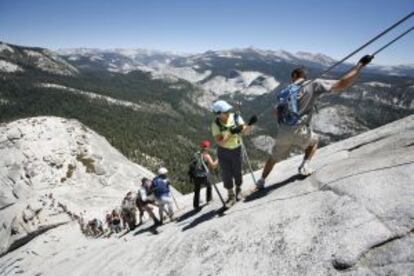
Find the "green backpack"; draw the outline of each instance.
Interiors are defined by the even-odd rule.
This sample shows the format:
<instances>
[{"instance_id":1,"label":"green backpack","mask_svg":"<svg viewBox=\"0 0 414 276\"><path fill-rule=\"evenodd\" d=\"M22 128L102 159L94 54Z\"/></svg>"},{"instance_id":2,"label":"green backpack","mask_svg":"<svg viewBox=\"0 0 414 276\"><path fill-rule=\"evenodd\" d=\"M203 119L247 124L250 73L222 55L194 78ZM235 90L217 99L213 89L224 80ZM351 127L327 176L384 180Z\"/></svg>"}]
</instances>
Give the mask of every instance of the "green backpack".
<instances>
[{"instance_id":1,"label":"green backpack","mask_svg":"<svg viewBox=\"0 0 414 276\"><path fill-rule=\"evenodd\" d=\"M207 177L208 173L208 172L206 169L206 165L203 160L202 155L200 152L196 152L191 160L189 164L189 168L188 173L191 179L192 178L202 178Z\"/></svg>"}]
</instances>

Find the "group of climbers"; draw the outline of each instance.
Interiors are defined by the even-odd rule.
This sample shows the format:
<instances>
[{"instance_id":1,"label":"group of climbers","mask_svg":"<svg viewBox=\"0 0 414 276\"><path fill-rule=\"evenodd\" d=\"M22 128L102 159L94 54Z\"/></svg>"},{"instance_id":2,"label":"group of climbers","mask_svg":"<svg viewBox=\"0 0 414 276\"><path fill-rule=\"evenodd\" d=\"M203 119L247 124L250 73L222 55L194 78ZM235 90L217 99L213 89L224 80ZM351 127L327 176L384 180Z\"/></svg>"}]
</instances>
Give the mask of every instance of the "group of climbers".
<instances>
[{"instance_id":1,"label":"group of climbers","mask_svg":"<svg viewBox=\"0 0 414 276\"><path fill-rule=\"evenodd\" d=\"M287 158L294 147L298 147L304 151L304 157L298 168L298 173L305 177L311 175L313 171L310 166L310 161L318 148L318 137L312 130L311 123L316 100L323 94L342 91L350 87L360 74L363 68L373 60L374 56L413 30L411 28L386 44L372 54L363 56L353 68L338 80L327 80L319 78L308 81L304 68L296 68L291 73L291 83L286 88L274 90L274 97L273 114L275 118L274 122L277 132L272 152L263 169L260 179L256 181L252 172L253 179L258 190L264 189L266 180L276 163ZM218 161L213 161L208 151L210 144L209 140L201 143L201 152L197 152L190 165L189 173L194 185L194 193L193 208L199 208L199 194L201 185L206 185L206 203L212 200L211 178L208 177L209 171L216 168L218 163L223 184L228 193L227 203L240 200L242 196L242 165L243 157L247 159L251 171L251 166L241 137L250 133L253 125L259 120L256 116L252 116L246 125L240 114L233 111L233 107L224 100L218 100L211 106L215 116L211 126L211 131L217 145L217 153ZM351 57L413 16L413 11L411 13L389 27L344 58L332 65L319 76L324 76L334 68L341 64Z\"/></svg>"},{"instance_id":2,"label":"group of climbers","mask_svg":"<svg viewBox=\"0 0 414 276\"><path fill-rule=\"evenodd\" d=\"M152 180L145 177L141 179L141 184L136 193L129 191L123 199L120 208L116 208L105 215L106 228L100 219L94 218L90 220L85 225L81 220L80 222L82 230L87 236L99 237L105 234L110 235L113 233L119 233L125 230L133 230L138 226L142 224L145 212L148 213L149 217L153 220L154 226L159 226L163 224L165 220L165 214L169 217L170 221L174 221L174 217L173 200L170 186L171 184L167 176L168 170L162 166L158 171L158 175ZM154 207L159 208L159 218L157 218L153 211ZM136 219L136 212L137 208L139 213L139 220L138 225Z\"/></svg>"},{"instance_id":3,"label":"group of climbers","mask_svg":"<svg viewBox=\"0 0 414 276\"><path fill-rule=\"evenodd\" d=\"M291 74L291 84L286 88L275 92L275 103L273 109L273 113L277 127L276 142L262 172L261 178L255 183L258 190L264 189L265 181L275 164L287 158L293 147L300 147L305 153L302 161L298 168L298 174L308 176L313 172L309 163L317 148L318 142L317 135L312 131L311 123L315 102L319 96L326 93L340 91L350 87L364 67L372 60L373 56L366 55L362 58L354 68L338 80L326 80L322 79L308 80L305 71L301 68L294 69ZM213 103L212 110L215 115L211 128L212 134L217 145L217 161L210 155L211 143L208 139L201 142L199 151L195 153L189 167L189 175L194 187L193 209L200 209L200 190L202 186L206 186L206 205L212 200L212 186L211 171L219 167L221 178L228 195L226 203L233 203L242 199L242 167L244 146L242 136L250 134L254 125L258 119L255 115L251 117L247 125L239 113L235 112L230 104L223 100L219 100ZM108 229L112 232L118 233L124 228L132 230L137 226L136 219L136 208L139 212L139 225L143 224L143 218L146 211L156 227L162 225L165 218L164 213L169 217L170 221L174 220L173 200L170 187L171 183L167 176L168 172L167 168L161 167L158 171L158 175L152 180L143 177L137 193L128 192L122 202L121 210L113 210L111 214L107 214L106 221ZM92 235L97 236L104 232L102 222L96 219L88 222L87 229ZM154 212L154 207L158 207L159 212L157 217Z\"/></svg>"},{"instance_id":4,"label":"group of climbers","mask_svg":"<svg viewBox=\"0 0 414 276\"><path fill-rule=\"evenodd\" d=\"M130 230L132 230L137 226L136 221L136 215L135 210L138 209L139 213L139 225L143 224L143 219L145 211L153 221L155 226L162 225L164 222L164 212L169 217L170 221L174 221L173 197L171 189L171 183L167 175L169 171L164 167L158 168L158 175L152 180L145 177L141 179L141 184L137 192L133 197L133 192L129 192L122 202L130 202L125 204L126 213L128 213L128 219L126 220ZM154 206L159 209L159 217L157 218L153 211Z\"/></svg>"}]
</instances>

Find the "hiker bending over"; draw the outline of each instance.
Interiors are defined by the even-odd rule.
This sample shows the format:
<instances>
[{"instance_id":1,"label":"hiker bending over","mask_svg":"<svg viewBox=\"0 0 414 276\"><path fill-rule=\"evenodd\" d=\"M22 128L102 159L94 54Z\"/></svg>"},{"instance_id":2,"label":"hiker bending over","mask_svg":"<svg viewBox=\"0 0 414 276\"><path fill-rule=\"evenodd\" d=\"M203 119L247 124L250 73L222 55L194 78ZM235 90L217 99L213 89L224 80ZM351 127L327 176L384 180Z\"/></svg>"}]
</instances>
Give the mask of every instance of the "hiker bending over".
<instances>
[{"instance_id":1,"label":"hiker bending over","mask_svg":"<svg viewBox=\"0 0 414 276\"><path fill-rule=\"evenodd\" d=\"M151 180L145 177L141 179L141 186L138 191L136 200L136 204L139 211L139 224L140 226L143 222L143 218L145 210L146 211L154 222L155 225L159 224L159 220L156 217L153 211L153 208L149 205L155 205L155 198L152 189L152 184Z\"/></svg>"},{"instance_id":2,"label":"hiker bending over","mask_svg":"<svg viewBox=\"0 0 414 276\"><path fill-rule=\"evenodd\" d=\"M87 229L87 233L95 237L99 236L104 233L102 221L96 218L94 218L88 222Z\"/></svg>"},{"instance_id":3,"label":"hiker bending over","mask_svg":"<svg viewBox=\"0 0 414 276\"><path fill-rule=\"evenodd\" d=\"M128 227L129 230L134 230L136 225L136 209L135 204L136 198L133 193L129 191L124 198L121 205L122 209L121 210L121 215L123 222L124 229Z\"/></svg>"},{"instance_id":4,"label":"hiker bending over","mask_svg":"<svg viewBox=\"0 0 414 276\"><path fill-rule=\"evenodd\" d=\"M111 227L112 232L118 233L122 231L121 222L121 218L118 212L115 209L112 211L111 224L112 222Z\"/></svg>"},{"instance_id":5,"label":"hiker bending over","mask_svg":"<svg viewBox=\"0 0 414 276\"><path fill-rule=\"evenodd\" d=\"M152 188L157 202L159 207L159 216L160 220L159 224L163 224L163 212L166 211L171 221L174 220L173 203L172 195L170 189L171 184L167 176L168 170L162 166L158 171L158 176L153 179L152 184Z\"/></svg>"},{"instance_id":6,"label":"hiker bending over","mask_svg":"<svg viewBox=\"0 0 414 276\"><path fill-rule=\"evenodd\" d=\"M338 80L330 80L316 79L312 81L307 80L305 72L302 68L298 68L292 71L291 76L292 84L286 88L276 93L276 104L274 108L274 115L276 116L278 125L278 132L276 138L276 142L272 150L272 155L267 161L262 172L262 177L258 180L256 184L259 189L264 187L266 178L269 174L276 163L285 159L289 156L292 147L296 146L300 148L305 152L303 160L298 169L300 175L307 176L313 173L313 171L308 164L316 151L318 144L318 138L311 128L312 113L315 102L319 96L325 93L337 92L349 88L359 75L361 71L374 57L366 54L357 64L354 68Z\"/></svg>"},{"instance_id":7,"label":"hiker bending over","mask_svg":"<svg viewBox=\"0 0 414 276\"><path fill-rule=\"evenodd\" d=\"M209 152L211 144L210 140L203 140L200 145L200 151L196 152L190 165L189 175L191 180L194 185L194 191L193 206L196 210L199 206L200 190L202 186L206 186L206 203L208 204L212 199L212 187L208 176L208 172L218 167L218 160L214 161Z\"/></svg>"},{"instance_id":8,"label":"hiker bending over","mask_svg":"<svg viewBox=\"0 0 414 276\"><path fill-rule=\"evenodd\" d=\"M232 106L225 101L219 100L213 104L212 109L216 116L212 124L212 133L218 145L217 153L220 170L224 186L228 192L228 202L233 202L241 199L242 171L242 139L241 135L249 133L251 129L251 125L246 125L242 117L238 114L231 112ZM235 192L233 189L235 185ZM255 116L255 122L257 119Z\"/></svg>"}]
</instances>

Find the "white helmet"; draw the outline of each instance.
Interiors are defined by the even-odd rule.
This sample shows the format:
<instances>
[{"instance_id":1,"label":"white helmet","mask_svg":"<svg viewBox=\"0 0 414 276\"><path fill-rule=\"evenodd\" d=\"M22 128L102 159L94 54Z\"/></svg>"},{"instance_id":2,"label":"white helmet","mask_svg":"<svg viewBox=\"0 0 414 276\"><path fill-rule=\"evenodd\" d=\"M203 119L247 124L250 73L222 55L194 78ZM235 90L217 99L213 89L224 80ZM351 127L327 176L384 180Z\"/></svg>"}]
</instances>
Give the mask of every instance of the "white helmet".
<instances>
[{"instance_id":1,"label":"white helmet","mask_svg":"<svg viewBox=\"0 0 414 276\"><path fill-rule=\"evenodd\" d=\"M168 171L165 167L162 167L158 169L158 174L161 175L165 175L169 172Z\"/></svg>"},{"instance_id":2,"label":"white helmet","mask_svg":"<svg viewBox=\"0 0 414 276\"><path fill-rule=\"evenodd\" d=\"M230 104L223 100L219 100L214 103L213 103L212 107L212 111L215 113L219 113L226 112L230 111L233 107Z\"/></svg>"}]
</instances>

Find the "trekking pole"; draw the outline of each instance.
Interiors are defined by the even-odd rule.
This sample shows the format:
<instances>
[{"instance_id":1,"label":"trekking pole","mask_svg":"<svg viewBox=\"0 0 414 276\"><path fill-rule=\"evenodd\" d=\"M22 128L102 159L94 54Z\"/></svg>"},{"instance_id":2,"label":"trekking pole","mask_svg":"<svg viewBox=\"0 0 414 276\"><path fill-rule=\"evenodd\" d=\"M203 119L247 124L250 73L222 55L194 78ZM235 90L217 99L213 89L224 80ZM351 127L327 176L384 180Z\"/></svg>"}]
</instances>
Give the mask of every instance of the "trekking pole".
<instances>
[{"instance_id":1,"label":"trekking pole","mask_svg":"<svg viewBox=\"0 0 414 276\"><path fill-rule=\"evenodd\" d=\"M175 197L173 193L172 192L171 190L171 195L175 204L177 208L177 210L181 210L180 209L178 205Z\"/></svg>"},{"instance_id":2,"label":"trekking pole","mask_svg":"<svg viewBox=\"0 0 414 276\"><path fill-rule=\"evenodd\" d=\"M242 139L240 139L241 143L242 151L243 156L247 163L254 183L256 186L256 181L251 164L250 159L247 153L247 151ZM257 116L252 116L249 121L247 125L250 126L254 125L257 121ZM238 110L239 115L241 112L241 105L239 101ZM256 118L253 118L254 117Z\"/></svg>"},{"instance_id":3,"label":"trekking pole","mask_svg":"<svg viewBox=\"0 0 414 276\"><path fill-rule=\"evenodd\" d=\"M241 142L243 155L244 155L246 162L248 165L253 181L256 186L256 181L253 171L249 157L247 153L247 151L243 142Z\"/></svg>"},{"instance_id":4,"label":"trekking pole","mask_svg":"<svg viewBox=\"0 0 414 276\"><path fill-rule=\"evenodd\" d=\"M211 182L217 193L220 199L220 201L221 201L224 208L227 208L226 204L217 186L216 187L216 183L213 181L211 181Z\"/></svg>"},{"instance_id":5,"label":"trekking pole","mask_svg":"<svg viewBox=\"0 0 414 276\"><path fill-rule=\"evenodd\" d=\"M227 207L223 198L221 194L216 185L215 180L216 180L212 175L212 174L202 159L202 162L201 162L205 171L207 172L207 176L209 179L209 181L213 186L219 197L221 202L222 202L223 206L223 208L227 208Z\"/></svg>"}]
</instances>

